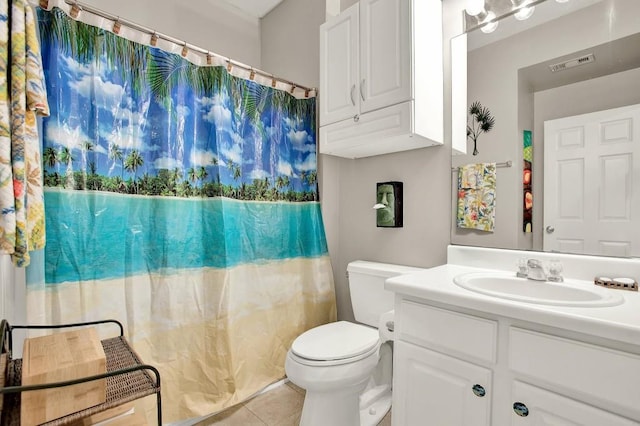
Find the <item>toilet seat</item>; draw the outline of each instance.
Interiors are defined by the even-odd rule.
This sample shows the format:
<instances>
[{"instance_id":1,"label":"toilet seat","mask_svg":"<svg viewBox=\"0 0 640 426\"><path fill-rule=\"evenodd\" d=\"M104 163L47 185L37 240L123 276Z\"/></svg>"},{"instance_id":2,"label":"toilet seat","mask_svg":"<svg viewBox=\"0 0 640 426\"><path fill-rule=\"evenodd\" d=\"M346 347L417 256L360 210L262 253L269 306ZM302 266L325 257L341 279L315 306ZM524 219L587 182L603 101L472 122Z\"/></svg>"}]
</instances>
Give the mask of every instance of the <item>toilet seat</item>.
<instances>
[{"instance_id":1,"label":"toilet seat","mask_svg":"<svg viewBox=\"0 0 640 426\"><path fill-rule=\"evenodd\" d=\"M296 361L306 365L325 366L349 363L365 358L377 351L380 342L378 330L370 327L345 321L340 321L316 327L304 333L294 340L291 349L290 354Z\"/></svg>"}]
</instances>

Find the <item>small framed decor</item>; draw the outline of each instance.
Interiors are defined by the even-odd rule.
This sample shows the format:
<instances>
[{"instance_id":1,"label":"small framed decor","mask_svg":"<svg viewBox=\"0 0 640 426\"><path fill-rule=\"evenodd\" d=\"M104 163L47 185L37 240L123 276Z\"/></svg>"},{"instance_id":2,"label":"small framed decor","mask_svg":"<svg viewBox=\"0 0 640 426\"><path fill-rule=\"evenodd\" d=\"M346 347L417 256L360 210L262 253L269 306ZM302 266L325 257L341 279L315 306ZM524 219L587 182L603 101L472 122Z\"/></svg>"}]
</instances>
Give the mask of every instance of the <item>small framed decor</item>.
<instances>
[{"instance_id":1,"label":"small framed decor","mask_svg":"<svg viewBox=\"0 0 640 426\"><path fill-rule=\"evenodd\" d=\"M374 207L376 210L376 221L377 227L387 227L392 228L403 227L403 216L402 201L403 183L395 181L387 182L377 183L376 204Z\"/></svg>"}]
</instances>

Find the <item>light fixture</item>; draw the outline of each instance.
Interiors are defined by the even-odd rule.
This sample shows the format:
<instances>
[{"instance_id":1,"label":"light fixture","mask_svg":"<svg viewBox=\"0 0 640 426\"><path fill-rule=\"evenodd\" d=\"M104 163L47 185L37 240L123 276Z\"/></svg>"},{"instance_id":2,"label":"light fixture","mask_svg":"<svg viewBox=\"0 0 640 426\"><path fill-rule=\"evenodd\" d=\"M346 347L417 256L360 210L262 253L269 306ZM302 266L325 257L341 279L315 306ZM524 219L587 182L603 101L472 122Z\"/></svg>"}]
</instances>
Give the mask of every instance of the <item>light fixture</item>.
<instances>
[{"instance_id":1,"label":"light fixture","mask_svg":"<svg viewBox=\"0 0 640 426\"><path fill-rule=\"evenodd\" d=\"M467 14L468 15L476 18L478 25L484 33L489 33L493 32L497 28L498 24L495 13L491 11L487 11L485 7L485 0L467 0L467 5L465 9Z\"/></svg>"},{"instance_id":2,"label":"light fixture","mask_svg":"<svg viewBox=\"0 0 640 426\"><path fill-rule=\"evenodd\" d=\"M479 29L483 32L488 34L494 32L497 28L499 23L496 19L496 14L492 11L488 11L490 12L485 12L483 19L478 19L479 24L484 25Z\"/></svg>"},{"instance_id":3,"label":"light fixture","mask_svg":"<svg viewBox=\"0 0 640 426\"><path fill-rule=\"evenodd\" d=\"M486 10L485 9L484 4L484 0L467 0L466 12L471 16L475 16Z\"/></svg>"},{"instance_id":4,"label":"light fixture","mask_svg":"<svg viewBox=\"0 0 640 426\"><path fill-rule=\"evenodd\" d=\"M556 2L561 3L566 3L570 0L556 0Z\"/></svg>"},{"instance_id":5,"label":"light fixture","mask_svg":"<svg viewBox=\"0 0 640 426\"><path fill-rule=\"evenodd\" d=\"M526 0L511 0L513 7L517 9L517 10L514 16L517 20L525 20L532 16L534 12L535 8L534 6L525 6L529 2Z\"/></svg>"}]
</instances>

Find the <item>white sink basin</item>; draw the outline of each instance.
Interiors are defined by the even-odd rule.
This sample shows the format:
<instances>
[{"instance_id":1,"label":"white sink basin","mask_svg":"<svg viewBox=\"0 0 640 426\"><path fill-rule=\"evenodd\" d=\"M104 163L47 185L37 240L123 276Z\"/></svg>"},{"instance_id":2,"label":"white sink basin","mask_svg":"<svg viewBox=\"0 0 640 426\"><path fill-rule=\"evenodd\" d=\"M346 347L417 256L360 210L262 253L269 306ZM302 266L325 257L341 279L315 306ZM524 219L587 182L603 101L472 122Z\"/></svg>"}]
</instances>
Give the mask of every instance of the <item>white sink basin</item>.
<instances>
[{"instance_id":1,"label":"white sink basin","mask_svg":"<svg viewBox=\"0 0 640 426\"><path fill-rule=\"evenodd\" d=\"M536 304L581 307L598 307L615 306L624 302L622 295L615 290L598 287L586 281L568 280L562 283L554 283L530 280L516 277L515 273L501 272L483 272L460 274L454 278L454 283L459 286L468 290L494 297Z\"/></svg>"}]
</instances>

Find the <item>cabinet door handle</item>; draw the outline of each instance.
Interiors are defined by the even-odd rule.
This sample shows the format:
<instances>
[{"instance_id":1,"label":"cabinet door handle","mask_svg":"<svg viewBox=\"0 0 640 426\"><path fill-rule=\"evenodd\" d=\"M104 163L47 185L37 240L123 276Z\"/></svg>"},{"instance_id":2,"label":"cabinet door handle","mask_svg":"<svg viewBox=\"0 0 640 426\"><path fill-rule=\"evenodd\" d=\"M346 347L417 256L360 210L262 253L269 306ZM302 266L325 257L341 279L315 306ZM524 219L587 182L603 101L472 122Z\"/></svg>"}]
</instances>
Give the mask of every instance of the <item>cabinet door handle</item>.
<instances>
[{"instance_id":1,"label":"cabinet door handle","mask_svg":"<svg viewBox=\"0 0 640 426\"><path fill-rule=\"evenodd\" d=\"M479 397L484 397L486 393L484 387L478 384L474 384L476 385L473 385L472 390L475 395Z\"/></svg>"},{"instance_id":2,"label":"cabinet door handle","mask_svg":"<svg viewBox=\"0 0 640 426\"><path fill-rule=\"evenodd\" d=\"M513 405L513 409L516 414L521 417L525 417L529 415L529 411L527 407L524 403L519 402L515 402Z\"/></svg>"},{"instance_id":3,"label":"cabinet door handle","mask_svg":"<svg viewBox=\"0 0 640 426\"><path fill-rule=\"evenodd\" d=\"M356 87L356 86L357 85L353 84L350 92L350 96L352 104L355 106L355 99L354 94Z\"/></svg>"},{"instance_id":4,"label":"cabinet door handle","mask_svg":"<svg viewBox=\"0 0 640 426\"><path fill-rule=\"evenodd\" d=\"M362 79L360 85L360 94L362 101L365 101L364 93L364 89L365 79Z\"/></svg>"}]
</instances>

